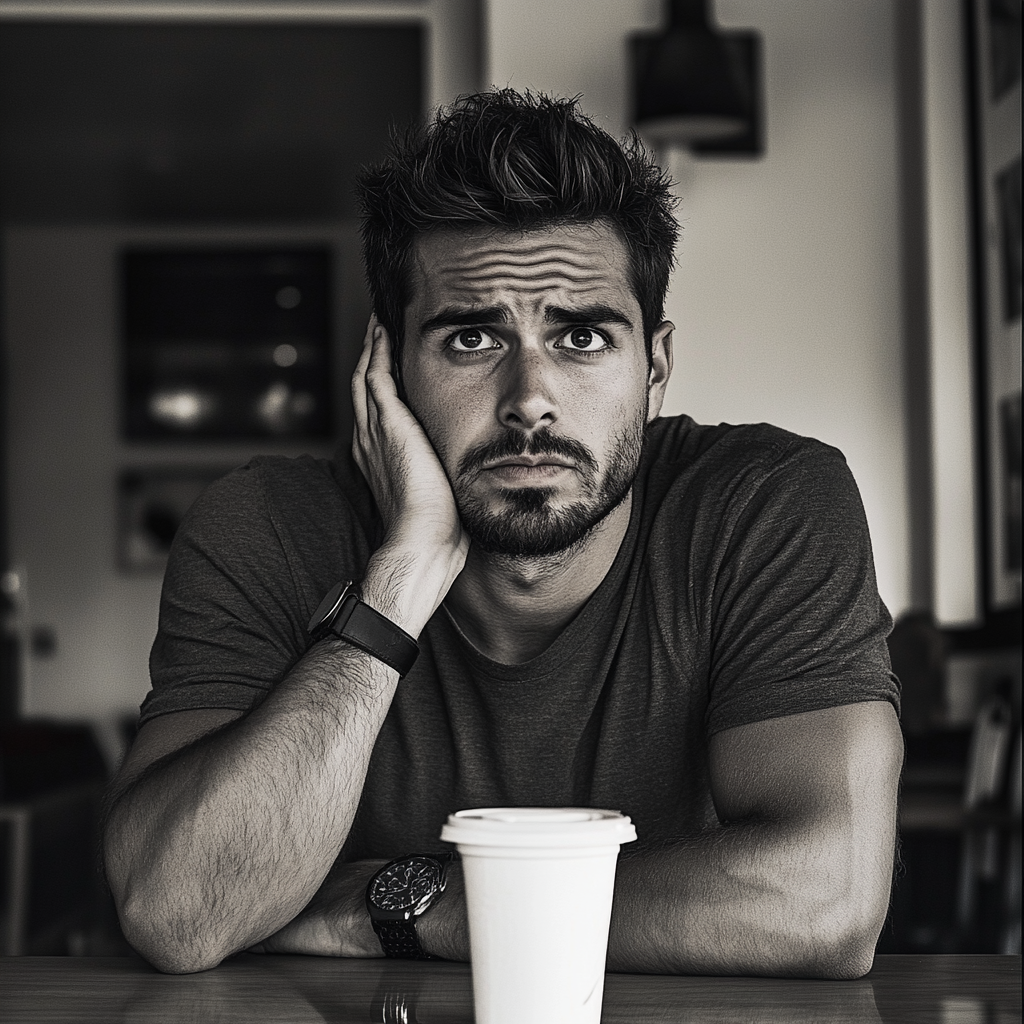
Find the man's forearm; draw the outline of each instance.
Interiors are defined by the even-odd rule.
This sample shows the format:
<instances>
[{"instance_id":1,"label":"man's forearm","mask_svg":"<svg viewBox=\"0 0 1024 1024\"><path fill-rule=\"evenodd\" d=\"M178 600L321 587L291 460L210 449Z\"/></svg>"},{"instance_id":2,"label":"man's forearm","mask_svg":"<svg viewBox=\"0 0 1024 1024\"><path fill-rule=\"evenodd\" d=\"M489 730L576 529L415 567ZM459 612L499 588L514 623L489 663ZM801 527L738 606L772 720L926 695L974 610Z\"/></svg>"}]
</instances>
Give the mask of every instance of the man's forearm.
<instances>
[{"instance_id":1,"label":"man's forearm","mask_svg":"<svg viewBox=\"0 0 1024 1024\"><path fill-rule=\"evenodd\" d=\"M791 825L738 822L659 850L622 857L618 866L607 962L608 970L673 974L741 974L841 978L860 977L869 970L886 909L891 873L891 860L862 863L849 849L829 848L829 840ZM454 959L468 959L470 949L461 874L454 888L420 924L424 945L432 953Z\"/></svg>"},{"instance_id":2,"label":"man's forearm","mask_svg":"<svg viewBox=\"0 0 1024 1024\"><path fill-rule=\"evenodd\" d=\"M854 851L835 846L840 830L829 833L788 825L752 821L721 826L697 838L623 857L618 866L607 963L609 970L673 974L738 974L841 978L859 977L870 969L874 947L884 916L891 869L868 853L866 864ZM378 863L362 862L346 866L336 879L329 879L308 907L264 947L269 951L359 956L381 955L364 905L363 892ZM428 952L448 959L469 960L470 948L462 871L456 861L444 896L417 924L420 941Z\"/></svg>"},{"instance_id":3,"label":"man's forearm","mask_svg":"<svg viewBox=\"0 0 1024 1024\"><path fill-rule=\"evenodd\" d=\"M222 731L158 762L117 799L108 817L104 843L108 876L129 941L159 968L177 972L204 969L270 934L297 914L319 887L347 836L358 802L372 748L397 684L397 674L378 661L338 641L324 641L303 658L259 708Z\"/></svg>"},{"instance_id":4,"label":"man's forearm","mask_svg":"<svg viewBox=\"0 0 1024 1024\"><path fill-rule=\"evenodd\" d=\"M902 742L893 710L887 703L866 702L741 726L712 737L712 774L716 789L716 806L725 821L697 836L635 853L627 847L618 865L608 956L609 969L639 972L768 975L855 978L870 970L875 944L885 918L891 885L896 823L896 784L902 759ZM455 884L417 926L426 951L452 959L468 959L469 943L461 884ZM364 909L351 924L372 952ZM365 872L352 889L350 906L357 907L369 875Z\"/></svg>"},{"instance_id":5,"label":"man's forearm","mask_svg":"<svg viewBox=\"0 0 1024 1024\"><path fill-rule=\"evenodd\" d=\"M840 840L841 828L829 834L785 824L751 822L730 824L665 849L624 856L618 866L608 957L608 969L635 972L702 974L741 974L839 978L858 977L870 969L875 943L885 916L891 873L891 858L860 857Z\"/></svg>"}]
</instances>

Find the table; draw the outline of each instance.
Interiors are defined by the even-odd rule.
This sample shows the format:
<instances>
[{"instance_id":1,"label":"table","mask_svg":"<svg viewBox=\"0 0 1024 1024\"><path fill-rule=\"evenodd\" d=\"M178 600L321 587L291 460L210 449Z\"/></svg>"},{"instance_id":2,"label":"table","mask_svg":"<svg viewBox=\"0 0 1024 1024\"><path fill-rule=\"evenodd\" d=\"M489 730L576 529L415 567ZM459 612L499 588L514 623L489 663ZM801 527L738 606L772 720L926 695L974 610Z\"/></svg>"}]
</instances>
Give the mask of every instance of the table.
<instances>
[{"instance_id":1,"label":"table","mask_svg":"<svg viewBox=\"0 0 1024 1024\"><path fill-rule=\"evenodd\" d=\"M261 1021L294 1024L470 1024L473 1020L469 965L243 954L206 973L181 976L161 975L138 958L0 958L0 1019L6 1024L188 1022L207 1024L254 1024ZM878 956L868 977L852 982L743 978L709 978L608 974L606 982L603 1024L721 1024L739 1022L765 1024L1008 1024L1021 1021L1021 956Z\"/></svg>"}]
</instances>

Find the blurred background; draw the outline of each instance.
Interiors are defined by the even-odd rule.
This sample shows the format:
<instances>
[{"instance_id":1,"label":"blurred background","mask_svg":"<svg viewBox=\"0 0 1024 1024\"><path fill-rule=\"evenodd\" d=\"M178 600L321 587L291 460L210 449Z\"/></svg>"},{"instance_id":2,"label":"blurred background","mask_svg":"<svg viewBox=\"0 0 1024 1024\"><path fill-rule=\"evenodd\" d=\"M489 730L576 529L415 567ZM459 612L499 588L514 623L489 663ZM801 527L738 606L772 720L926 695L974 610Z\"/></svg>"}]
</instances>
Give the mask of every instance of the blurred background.
<instances>
[{"instance_id":1,"label":"blurred background","mask_svg":"<svg viewBox=\"0 0 1024 1024\"><path fill-rule=\"evenodd\" d=\"M348 382L368 315L351 187L356 168L382 154L391 130L466 92L496 84L573 96L613 136L637 126L677 183L683 232L668 302L677 360L664 411L708 422L766 421L831 442L844 452L864 495L882 596L897 622L890 649L903 682L908 756L901 815L902 855L883 952L1020 951L1021 0L323 0L315 2L0 1L0 953L103 953L123 948L94 861L98 794L125 752L145 692L165 555L181 515L207 482L258 452L328 455L349 435Z\"/></svg>"}]
</instances>

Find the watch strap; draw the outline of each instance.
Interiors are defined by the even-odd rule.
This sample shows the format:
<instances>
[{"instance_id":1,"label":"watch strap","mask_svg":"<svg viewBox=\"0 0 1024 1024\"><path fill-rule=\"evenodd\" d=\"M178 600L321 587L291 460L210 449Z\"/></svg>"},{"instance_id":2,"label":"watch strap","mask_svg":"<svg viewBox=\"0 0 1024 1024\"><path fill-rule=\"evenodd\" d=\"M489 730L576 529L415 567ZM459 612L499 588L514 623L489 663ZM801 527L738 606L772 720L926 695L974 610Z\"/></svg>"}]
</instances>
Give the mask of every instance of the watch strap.
<instances>
[{"instance_id":1,"label":"watch strap","mask_svg":"<svg viewBox=\"0 0 1024 1024\"><path fill-rule=\"evenodd\" d=\"M350 581L341 581L325 596L309 623L308 631L316 642L332 634L383 662L403 676L411 669L419 653L419 647L415 639L390 620L362 601L355 585Z\"/></svg>"},{"instance_id":2,"label":"watch strap","mask_svg":"<svg viewBox=\"0 0 1024 1024\"><path fill-rule=\"evenodd\" d=\"M415 929L415 919L406 921L391 920L387 921L372 921L373 926L385 955L390 958L421 960L435 960L440 958L426 952L420 943Z\"/></svg>"},{"instance_id":3,"label":"watch strap","mask_svg":"<svg viewBox=\"0 0 1024 1024\"><path fill-rule=\"evenodd\" d=\"M384 662L404 676L410 671L419 654L419 647L415 639L390 620L365 603L355 594L349 594L334 620L329 626L329 630L347 642Z\"/></svg>"}]
</instances>

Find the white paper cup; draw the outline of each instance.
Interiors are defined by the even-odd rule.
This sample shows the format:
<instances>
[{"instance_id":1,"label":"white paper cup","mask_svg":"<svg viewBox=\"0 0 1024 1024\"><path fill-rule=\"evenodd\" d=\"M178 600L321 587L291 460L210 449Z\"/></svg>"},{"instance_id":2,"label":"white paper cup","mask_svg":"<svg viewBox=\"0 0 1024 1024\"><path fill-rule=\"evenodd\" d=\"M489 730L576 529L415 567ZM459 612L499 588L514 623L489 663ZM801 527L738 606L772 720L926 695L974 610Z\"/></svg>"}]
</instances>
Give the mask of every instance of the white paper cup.
<instances>
[{"instance_id":1,"label":"white paper cup","mask_svg":"<svg viewBox=\"0 0 1024 1024\"><path fill-rule=\"evenodd\" d=\"M490 808L459 811L448 818L440 839L456 844L462 860L468 908L476 1024L598 1024L601 1014L605 967L616 864L620 844L637 839L631 819L614 811L584 808Z\"/></svg>"}]
</instances>

